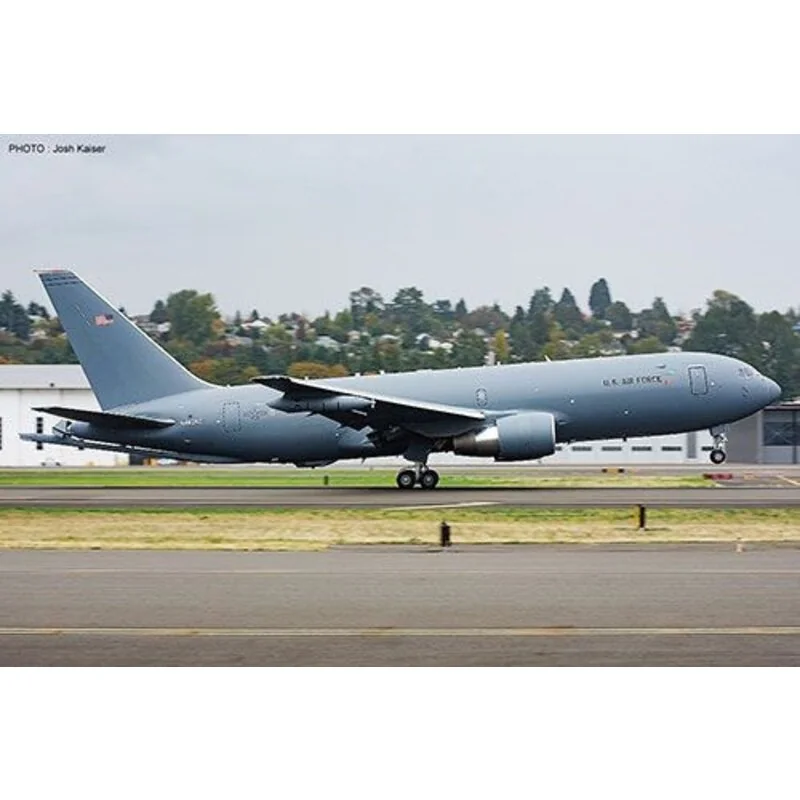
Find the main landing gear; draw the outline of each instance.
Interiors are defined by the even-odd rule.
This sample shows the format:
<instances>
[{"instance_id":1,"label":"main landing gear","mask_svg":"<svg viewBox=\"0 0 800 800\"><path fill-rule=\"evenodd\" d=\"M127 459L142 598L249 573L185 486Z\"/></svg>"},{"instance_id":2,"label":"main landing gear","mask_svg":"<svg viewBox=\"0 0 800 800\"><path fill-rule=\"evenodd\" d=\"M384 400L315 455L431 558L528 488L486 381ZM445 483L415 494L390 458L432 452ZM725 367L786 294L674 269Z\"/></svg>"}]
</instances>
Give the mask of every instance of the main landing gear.
<instances>
[{"instance_id":1,"label":"main landing gear","mask_svg":"<svg viewBox=\"0 0 800 800\"><path fill-rule=\"evenodd\" d=\"M725 428L711 428L710 431L713 437L713 447L709 454L709 458L713 464L718 465L723 464L727 457L726 447L727 449L727 433Z\"/></svg>"},{"instance_id":2,"label":"main landing gear","mask_svg":"<svg viewBox=\"0 0 800 800\"><path fill-rule=\"evenodd\" d=\"M422 489L431 490L438 486L439 476L435 470L429 468L424 464L416 464L414 469L405 469L400 471L396 478L397 485L400 489L407 490L413 489L415 485L419 485Z\"/></svg>"}]
</instances>

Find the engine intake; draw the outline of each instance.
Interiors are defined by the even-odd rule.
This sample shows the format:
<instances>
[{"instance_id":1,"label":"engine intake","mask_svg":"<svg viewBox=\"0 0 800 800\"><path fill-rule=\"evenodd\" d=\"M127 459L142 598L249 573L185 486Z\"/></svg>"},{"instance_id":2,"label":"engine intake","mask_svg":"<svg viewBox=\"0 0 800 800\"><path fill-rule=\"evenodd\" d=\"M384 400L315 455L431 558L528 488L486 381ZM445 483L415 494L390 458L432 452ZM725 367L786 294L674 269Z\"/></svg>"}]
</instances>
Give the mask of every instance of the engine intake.
<instances>
[{"instance_id":1,"label":"engine intake","mask_svg":"<svg viewBox=\"0 0 800 800\"><path fill-rule=\"evenodd\" d=\"M498 461L510 461L536 459L551 455L555 452L555 419L552 414L545 412L525 412L498 419L495 424L482 430L461 435L453 439L453 452L460 455L493 457Z\"/></svg>"}]
</instances>

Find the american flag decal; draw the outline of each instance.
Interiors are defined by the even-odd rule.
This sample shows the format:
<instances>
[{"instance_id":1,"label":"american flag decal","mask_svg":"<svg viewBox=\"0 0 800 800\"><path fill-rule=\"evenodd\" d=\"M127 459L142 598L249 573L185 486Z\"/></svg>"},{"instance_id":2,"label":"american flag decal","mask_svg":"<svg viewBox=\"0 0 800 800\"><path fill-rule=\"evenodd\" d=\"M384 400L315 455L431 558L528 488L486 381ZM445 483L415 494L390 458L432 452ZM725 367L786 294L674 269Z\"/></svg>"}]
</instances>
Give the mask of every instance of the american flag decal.
<instances>
[{"instance_id":1,"label":"american flag decal","mask_svg":"<svg viewBox=\"0 0 800 800\"><path fill-rule=\"evenodd\" d=\"M94 317L94 325L102 327L107 326L112 324L114 320L113 314L101 314Z\"/></svg>"}]
</instances>

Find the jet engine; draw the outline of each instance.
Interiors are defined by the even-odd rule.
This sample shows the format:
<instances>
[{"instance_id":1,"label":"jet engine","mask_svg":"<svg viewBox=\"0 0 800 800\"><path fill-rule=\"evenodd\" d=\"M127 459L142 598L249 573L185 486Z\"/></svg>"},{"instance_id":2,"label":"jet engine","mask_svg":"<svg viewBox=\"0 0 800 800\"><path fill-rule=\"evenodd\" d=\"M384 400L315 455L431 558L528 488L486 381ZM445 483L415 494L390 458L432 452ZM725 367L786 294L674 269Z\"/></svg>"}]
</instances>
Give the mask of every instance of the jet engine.
<instances>
[{"instance_id":1,"label":"jet engine","mask_svg":"<svg viewBox=\"0 0 800 800\"><path fill-rule=\"evenodd\" d=\"M453 452L460 455L493 457L498 461L510 461L536 459L553 454L555 450L555 419L552 414L545 412L524 412L497 419L495 424L476 432L471 432L453 438Z\"/></svg>"}]
</instances>

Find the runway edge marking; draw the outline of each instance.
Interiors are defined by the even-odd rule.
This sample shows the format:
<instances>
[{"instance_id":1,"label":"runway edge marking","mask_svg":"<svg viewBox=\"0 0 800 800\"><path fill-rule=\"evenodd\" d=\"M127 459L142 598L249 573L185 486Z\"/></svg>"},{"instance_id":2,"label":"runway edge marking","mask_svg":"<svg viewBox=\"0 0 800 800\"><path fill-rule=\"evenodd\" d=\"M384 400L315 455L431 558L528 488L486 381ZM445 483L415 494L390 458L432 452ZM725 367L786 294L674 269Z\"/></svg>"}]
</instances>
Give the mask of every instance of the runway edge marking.
<instances>
[{"instance_id":1,"label":"runway edge marking","mask_svg":"<svg viewBox=\"0 0 800 800\"><path fill-rule=\"evenodd\" d=\"M318 628L138 628L94 627L0 627L0 636L73 636L166 637L305 637L309 638L320 637L398 637L562 637L693 636L715 635L738 636L800 636L800 626L669 627L638 628L620 627L544 627L522 628Z\"/></svg>"}]
</instances>

